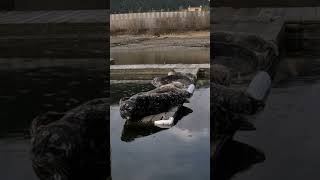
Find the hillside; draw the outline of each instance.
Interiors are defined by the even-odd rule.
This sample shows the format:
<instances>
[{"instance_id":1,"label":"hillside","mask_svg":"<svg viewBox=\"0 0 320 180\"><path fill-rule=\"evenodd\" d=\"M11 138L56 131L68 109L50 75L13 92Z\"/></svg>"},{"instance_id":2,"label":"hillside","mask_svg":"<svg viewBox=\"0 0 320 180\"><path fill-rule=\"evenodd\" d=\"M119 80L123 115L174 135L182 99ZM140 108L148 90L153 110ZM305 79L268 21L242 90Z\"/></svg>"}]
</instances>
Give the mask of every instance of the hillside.
<instances>
[{"instance_id":1,"label":"hillside","mask_svg":"<svg viewBox=\"0 0 320 180\"><path fill-rule=\"evenodd\" d=\"M111 0L110 2L111 8L111 12L113 13L117 13L138 12L143 12L150 11L155 10L153 11L167 10L171 11L176 10L183 9L181 8L186 8L189 6L198 6L203 5L201 6L208 7L209 5L209 1L207 0Z\"/></svg>"}]
</instances>

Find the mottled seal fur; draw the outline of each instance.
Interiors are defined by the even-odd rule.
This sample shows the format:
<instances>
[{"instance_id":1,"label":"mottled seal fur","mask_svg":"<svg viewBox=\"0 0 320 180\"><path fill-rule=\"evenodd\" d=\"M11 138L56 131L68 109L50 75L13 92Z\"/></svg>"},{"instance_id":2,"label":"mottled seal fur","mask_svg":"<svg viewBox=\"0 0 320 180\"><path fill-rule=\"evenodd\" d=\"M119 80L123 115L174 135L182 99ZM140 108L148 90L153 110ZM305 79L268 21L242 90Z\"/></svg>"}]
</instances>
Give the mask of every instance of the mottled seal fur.
<instances>
[{"instance_id":1,"label":"mottled seal fur","mask_svg":"<svg viewBox=\"0 0 320 180\"><path fill-rule=\"evenodd\" d=\"M265 102L265 98L259 95L266 95L264 90L268 83L259 80L263 76L259 76L258 81L254 81L257 76L255 74L260 71L264 71L268 73L272 79L275 73L276 67L279 60L279 54L278 49L273 42L267 41L257 36L244 33L220 32L216 32L211 35L214 40L212 45L215 52L213 53L214 57L213 62L220 64L220 68L215 69L211 67L211 75L213 82L211 78L211 116L213 119L211 124L211 129L213 133L211 133L212 148L211 148L213 160L216 163L224 154L236 131L241 130L255 130L254 126L247 118L261 110L264 106ZM232 160L232 165L240 161ZM250 86L244 90L244 85ZM225 159L220 162L225 163ZM215 169L216 172L221 169ZM267 80L265 77L261 79ZM230 157L229 153L226 157ZM242 88L235 88L240 86ZM229 170L227 168L225 172ZM222 66L227 66L226 68ZM219 179L224 179L220 177Z\"/></svg>"},{"instance_id":2,"label":"mottled seal fur","mask_svg":"<svg viewBox=\"0 0 320 180\"><path fill-rule=\"evenodd\" d=\"M233 113L237 113L251 115L256 113L260 110L263 109L264 105L265 105L263 101L257 100L253 98L245 92L245 91L224 86L216 84L212 84L214 85L211 85L212 90L211 97L211 103L216 106L219 106L228 111Z\"/></svg>"},{"instance_id":3,"label":"mottled seal fur","mask_svg":"<svg viewBox=\"0 0 320 180\"><path fill-rule=\"evenodd\" d=\"M212 150L211 155L214 160L219 156L221 150L225 143L232 139L236 131L240 130L255 130L254 125L249 122L246 118L247 115L253 115L262 110L265 105L263 101L257 100L253 98L244 91L240 89L237 89L220 85L219 84L211 83L211 109L211 117L215 120L211 124L211 129L213 133L211 134L211 138L213 141L213 145L211 149Z\"/></svg>"},{"instance_id":4,"label":"mottled seal fur","mask_svg":"<svg viewBox=\"0 0 320 180\"><path fill-rule=\"evenodd\" d=\"M173 83L164 85L150 91L146 92L139 93L129 98L128 97L120 99L120 113L121 117L125 119L129 119L135 121L145 116L157 114L168 111L171 108L176 106L181 105L185 102L187 98L191 97L192 94L187 91L188 90L183 89L181 83Z\"/></svg>"},{"instance_id":5,"label":"mottled seal fur","mask_svg":"<svg viewBox=\"0 0 320 180\"><path fill-rule=\"evenodd\" d=\"M177 72L173 70L171 70L168 74L167 76L159 77L155 77L152 81L151 83L156 87L158 87L175 82L179 82L184 85L182 86L185 88L192 84L195 84L196 79L195 75L191 74L192 73L187 73Z\"/></svg>"},{"instance_id":6,"label":"mottled seal fur","mask_svg":"<svg viewBox=\"0 0 320 180\"><path fill-rule=\"evenodd\" d=\"M31 158L34 171L41 180L67 180L84 179L106 180L110 175L110 167L109 126L109 99L95 99L77 107L65 113L61 113L49 112L34 119L31 126Z\"/></svg>"},{"instance_id":7,"label":"mottled seal fur","mask_svg":"<svg viewBox=\"0 0 320 180\"><path fill-rule=\"evenodd\" d=\"M210 67L211 75L211 83L220 84L220 85L229 86L231 83L231 74L230 69L222 65L218 64L214 64Z\"/></svg>"}]
</instances>

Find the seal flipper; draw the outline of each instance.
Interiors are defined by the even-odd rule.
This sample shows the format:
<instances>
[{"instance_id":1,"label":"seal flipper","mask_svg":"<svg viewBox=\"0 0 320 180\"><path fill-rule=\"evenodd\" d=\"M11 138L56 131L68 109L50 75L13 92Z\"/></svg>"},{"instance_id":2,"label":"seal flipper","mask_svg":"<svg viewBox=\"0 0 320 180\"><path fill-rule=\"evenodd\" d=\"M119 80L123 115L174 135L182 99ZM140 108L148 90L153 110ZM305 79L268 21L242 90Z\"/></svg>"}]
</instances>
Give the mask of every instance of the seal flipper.
<instances>
[{"instance_id":1,"label":"seal flipper","mask_svg":"<svg viewBox=\"0 0 320 180\"><path fill-rule=\"evenodd\" d=\"M185 99L185 102L183 103L190 103L189 99Z\"/></svg>"},{"instance_id":2,"label":"seal flipper","mask_svg":"<svg viewBox=\"0 0 320 180\"><path fill-rule=\"evenodd\" d=\"M252 131L256 130L256 128L253 123L250 122L246 120L241 120L239 126L239 130L244 131Z\"/></svg>"}]
</instances>

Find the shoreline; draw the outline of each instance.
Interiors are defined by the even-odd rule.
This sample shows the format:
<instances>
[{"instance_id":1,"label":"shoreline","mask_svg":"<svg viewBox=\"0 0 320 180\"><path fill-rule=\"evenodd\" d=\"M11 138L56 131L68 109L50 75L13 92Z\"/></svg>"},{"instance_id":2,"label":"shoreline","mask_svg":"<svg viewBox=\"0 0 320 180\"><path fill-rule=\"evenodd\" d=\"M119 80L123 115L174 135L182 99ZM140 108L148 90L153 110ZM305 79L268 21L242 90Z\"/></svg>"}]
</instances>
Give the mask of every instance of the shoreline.
<instances>
[{"instance_id":1,"label":"shoreline","mask_svg":"<svg viewBox=\"0 0 320 180\"><path fill-rule=\"evenodd\" d=\"M156 36L150 34L134 35L111 35L110 40L110 46L111 52L132 51L143 51L152 50L156 48L160 48L165 50L188 49L210 49L210 31L189 31L181 33L161 34Z\"/></svg>"}]
</instances>

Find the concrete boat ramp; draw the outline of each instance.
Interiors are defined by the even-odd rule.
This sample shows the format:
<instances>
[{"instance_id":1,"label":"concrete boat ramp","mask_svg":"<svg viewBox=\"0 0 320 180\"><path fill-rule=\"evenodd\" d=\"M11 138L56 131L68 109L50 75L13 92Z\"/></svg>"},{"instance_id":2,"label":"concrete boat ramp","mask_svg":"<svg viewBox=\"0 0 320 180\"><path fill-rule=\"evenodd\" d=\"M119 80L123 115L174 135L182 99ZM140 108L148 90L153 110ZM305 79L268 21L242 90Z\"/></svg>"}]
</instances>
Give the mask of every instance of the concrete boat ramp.
<instances>
[{"instance_id":1,"label":"concrete boat ramp","mask_svg":"<svg viewBox=\"0 0 320 180\"><path fill-rule=\"evenodd\" d=\"M174 70L178 72L193 73L199 79L210 79L210 64L144 64L142 65L110 65L110 75L111 83L146 83L144 82L150 83L150 79L151 80L156 77L163 76L167 75L170 70Z\"/></svg>"}]
</instances>

